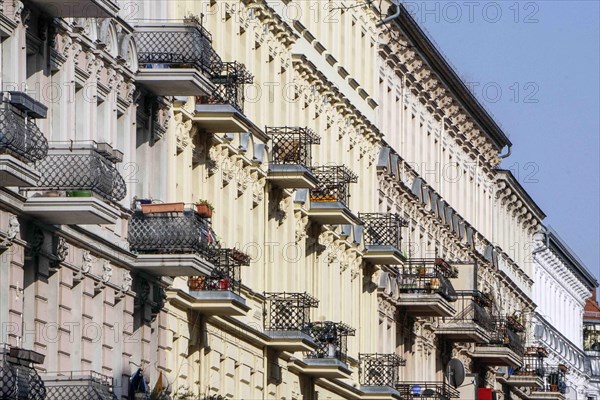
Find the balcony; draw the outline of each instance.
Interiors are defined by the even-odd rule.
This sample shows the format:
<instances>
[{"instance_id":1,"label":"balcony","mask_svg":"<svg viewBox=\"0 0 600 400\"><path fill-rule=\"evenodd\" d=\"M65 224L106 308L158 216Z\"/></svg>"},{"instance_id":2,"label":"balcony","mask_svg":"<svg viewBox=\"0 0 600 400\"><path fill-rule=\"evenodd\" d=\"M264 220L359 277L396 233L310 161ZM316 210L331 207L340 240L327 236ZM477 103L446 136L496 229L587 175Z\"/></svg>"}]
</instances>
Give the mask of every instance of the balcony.
<instances>
[{"instance_id":1,"label":"balcony","mask_svg":"<svg viewBox=\"0 0 600 400\"><path fill-rule=\"evenodd\" d=\"M359 213L359 219L364 223L364 237L365 249L363 259L378 265L400 265L404 263L406 259L401 250L401 228L407 226L406 222L397 214L385 213Z\"/></svg>"},{"instance_id":2,"label":"balcony","mask_svg":"<svg viewBox=\"0 0 600 400\"><path fill-rule=\"evenodd\" d=\"M36 186L24 188L28 195L27 200L24 205L24 212L49 224L114 224L120 216L116 203L126 196L126 184L114 165L118 151L113 151L111 147L104 143L86 143L78 142L64 143L52 142L47 157L34 164L41 176Z\"/></svg>"},{"instance_id":3,"label":"balcony","mask_svg":"<svg viewBox=\"0 0 600 400\"><path fill-rule=\"evenodd\" d=\"M544 373L542 387L532 387L524 391L527 395L528 399L533 400L546 400L550 399L555 400L564 400L567 389L567 385L565 380L565 376L567 372L566 366L562 365L556 366L545 366L543 370Z\"/></svg>"},{"instance_id":4,"label":"balcony","mask_svg":"<svg viewBox=\"0 0 600 400\"><path fill-rule=\"evenodd\" d=\"M218 58L212 47L212 37L203 27L195 23L188 23L152 24L140 26L136 26L134 35L138 51L139 70L135 80L155 94L161 96L197 96L209 94L215 89L210 80L214 63Z\"/></svg>"},{"instance_id":5,"label":"balcony","mask_svg":"<svg viewBox=\"0 0 600 400\"><path fill-rule=\"evenodd\" d=\"M303 188L314 189L317 185L318 181L311 171L312 159L311 144L320 144L320 138L311 130L307 128L293 127L266 127L266 133L271 137L272 149L272 158L269 165L268 178L272 183L281 188L287 188L294 189Z\"/></svg>"},{"instance_id":6,"label":"balcony","mask_svg":"<svg viewBox=\"0 0 600 400\"><path fill-rule=\"evenodd\" d=\"M319 224L341 225L342 224L357 224L361 222L351 211L347 205L350 197L349 188L349 183L356 183L358 178L355 174L344 166L321 166L317 167L313 167L312 171L318 181L317 187L311 190L310 195L310 208L308 214L313 221Z\"/></svg>"},{"instance_id":7,"label":"balcony","mask_svg":"<svg viewBox=\"0 0 600 400\"><path fill-rule=\"evenodd\" d=\"M318 306L319 301L306 293L282 293L265 293L267 302L264 309L265 319L265 333L271 337L270 345L271 345L279 350L292 352L301 351L309 352L314 350L316 345L313 339L310 335L310 308L314 308Z\"/></svg>"},{"instance_id":8,"label":"balcony","mask_svg":"<svg viewBox=\"0 0 600 400\"><path fill-rule=\"evenodd\" d=\"M399 394L396 388L400 384L399 375L399 367L405 365L406 361L395 354L381 354L375 353L367 354L363 353L359 355L360 370L359 374L361 389L366 398L380 399L389 398L398 398Z\"/></svg>"},{"instance_id":9,"label":"balcony","mask_svg":"<svg viewBox=\"0 0 600 400\"><path fill-rule=\"evenodd\" d=\"M13 399L42 400L46 399L46 389L44 383L34 368L34 364L42 364L44 359L43 355L33 351L10 346L6 344L0 344L0 399Z\"/></svg>"},{"instance_id":10,"label":"balcony","mask_svg":"<svg viewBox=\"0 0 600 400\"><path fill-rule=\"evenodd\" d=\"M41 9L52 17L56 17L65 18L69 17L78 18L113 18L117 16L119 9L116 1L110 0L71 0L67 1L45 0L32 0L28 1Z\"/></svg>"},{"instance_id":11,"label":"balcony","mask_svg":"<svg viewBox=\"0 0 600 400\"><path fill-rule=\"evenodd\" d=\"M522 331L521 327L516 326L511 323L508 317L493 317L494 327L490 334L490 339L488 343L484 344L478 344L475 349L471 354L472 357L477 359L480 363L492 366L503 366L516 367L521 365L524 353L524 349L523 342L521 337Z\"/></svg>"},{"instance_id":12,"label":"balcony","mask_svg":"<svg viewBox=\"0 0 600 400\"><path fill-rule=\"evenodd\" d=\"M492 300L482 292L476 291L456 291L458 298L454 306L456 313L454 316L443 318L436 329L436 334L441 335L453 341L464 342L487 343L490 338L489 333L493 328L494 324L491 315Z\"/></svg>"},{"instance_id":13,"label":"balcony","mask_svg":"<svg viewBox=\"0 0 600 400\"><path fill-rule=\"evenodd\" d=\"M326 378L349 378L351 373L347 365L347 340L348 336L354 336L356 330L343 323L337 323L327 321L323 322L311 322L308 327L310 334L316 345L316 349L309 353L307 358L303 360L307 367L302 371L308 375Z\"/></svg>"},{"instance_id":14,"label":"balcony","mask_svg":"<svg viewBox=\"0 0 600 400\"><path fill-rule=\"evenodd\" d=\"M526 387L539 388L543 388L544 364L544 359L548 354L546 348L531 346L526 348L523 359L523 364L513 370L509 370L510 374L507 376L500 376L496 379L501 383L509 386L522 388Z\"/></svg>"},{"instance_id":15,"label":"balcony","mask_svg":"<svg viewBox=\"0 0 600 400\"><path fill-rule=\"evenodd\" d=\"M192 121L204 131L210 133L232 133L251 132L261 137L265 134L244 115L244 85L253 83L253 77L248 71L243 64L236 62L223 62L219 59L214 62L210 80L215 87L209 94L196 97L195 111Z\"/></svg>"},{"instance_id":16,"label":"balcony","mask_svg":"<svg viewBox=\"0 0 600 400\"><path fill-rule=\"evenodd\" d=\"M458 391L447 384L442 382L403 382L396 386L403 400L422 399L448 400L454 398L459 398L460 395Z\"/></svg>"},{"instance_id":17,"label":"balcony","mask_svg":"<svg viewBox=\"0 0 600 400\"><path fill-rule=\"evenodd\" d=\"M46 400L83 399L113 399L113 378L97 373L89 371L77 371L75 372L51 372L43 374L43 380L45 384L47 393Z\"/></svg>"},{"instance_id":18,"label":"balcony","mask_svg":"<svg viewBox=\"0 0 600 400\"><path fill-rule=\"evenodd\" d=\"M245 315L249 310L245 300L240 294L241 282L240 278L242 265L249 265L250 261L248 256L234 249L218 249L211 252L207 260L214 266L211 275L193 277L188 280L189 295L185 296L187 302L186 307L207 315Z\"/></svg>"},{"instance_id":19,"label":"balcony","mask_svg":"<svg viewBox=\"0 0 600 400\"><path fill-rule=\"evenodd\" d=\"M37 126L35 121L8 103L3 102L0 109L0 186L19 186L34 186L40 177L33 165L36 161L44 160L48 151L48 142Z\"/></svg>"},{"instance_id":20,"label":"balcony","mask_svg":"<svg viewBox=\"0 0 600 400\"><path fill-rule=\"evenodd\" d=\"M397 304L405 309L406 313L413 316L427 317L431 316L446 317L454 315L455 311L451 304L457 300L456 293L449 279L457 276L456 270L439 257L434 259L410 259L408 263L399 268L399 285L400 297Z\"/></svg>"},{"instance_id":21,"label":"balcony","mask_svg":"<svg viewBox=\"0 0 600 400\"><path fill-rule=\"evenodd\" d=\"M135 265L137 269L156 276L210 276L214 266L207 260L215 236L207 220L199 216L194 209L184 208L184 203L162 203L163 209L155 208L145 208L135 211L129 222L128 231L128 237L131 251L137 254Z\"/></svg>"}]
</instances>

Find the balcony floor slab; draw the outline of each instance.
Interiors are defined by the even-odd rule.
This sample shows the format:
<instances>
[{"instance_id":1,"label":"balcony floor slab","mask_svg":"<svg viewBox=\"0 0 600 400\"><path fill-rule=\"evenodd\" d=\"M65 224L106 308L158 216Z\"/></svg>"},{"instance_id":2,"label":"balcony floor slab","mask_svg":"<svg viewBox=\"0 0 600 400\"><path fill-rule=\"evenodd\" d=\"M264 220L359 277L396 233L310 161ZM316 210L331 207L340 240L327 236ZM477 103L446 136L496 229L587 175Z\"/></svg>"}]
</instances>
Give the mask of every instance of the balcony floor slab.
<instances>
[{"instance_id":1,"label":"balcony floor slab","mask_svg":"<svg viewBox=\"0 0 600 400\"><path fill-rule=\"evenodd\" d=\"M302 165L290 164L270 164L267 179L280 188L287 189L285 188L294 189L303 188L314 189L318 183L317 178L311 173L309 169Z\"/></svg>"},{"instance_id":2,"label":"balcony floor slab","mask_svg":"<svg viewBox=\"0 0 600 400\"><path fill-rule=\"evenodd\" d=\"M306 358L302 361L307 365L302 369L305 374L322 378L335 379L339 379L350 378L351 372L346 364L339 360L334 358Z\"/></svg>"},{"instance_id":3,"label":"balcony floor slab","mask_svg":"<svg viewBox=\"0 0 600 400\"><path fill-rule=\"evenodd\" d=\"M41 176L38 173L33 167L10 155L6 154L0 154L0 186L5 187L15 186L20 187L31 186L35 186Z\"/></svg>"},{"instance_id":4,"label":"balcony floor slab","mask_svg":"<svg viewBox=\"0 0 600 400\"><path fill-rule=\"evenodd\" d=\"M313 351L317 346L312 337L301 331L297 330L266 330L265 332L270 338L269 345L280 350L291 352L298 352L296 351L308 352Z\"/></svg>"},{"instance_id":5,"label":"balcony floor slab","mask_svg":"<svg viewBox=\"0 0 600 400\"><path fill-rule=\"evenodd\" d=\"M474 351L470 353L471 357L476 358L482 363L494 366L503 366L516 367L521 365L522 359L516 352L506 346L496 346L488 345L486 346L476 346Z\"/></svg>"},{"instance_id":6,"label":"balcony floor slab","mask_svg":"<svg viewBox=\"0 0 600 400\"><path fill-rule=\"evenodd\" d=\"M488 343L490 339L490 335L485 328L473 322L453 322L440 322L439 328L436 328L436 334L441 335L451 340L465 342L484 343Z\"/></svg>"},{"instance_id":7,"label":"balcony floor slab","mask_svg":"<svg viewBox=\"0 0 600 400\"><path fill-rule=\"evenodd\" d=\"M359 224L360 222L357 216L352 213L349 208L340 202L316 202L312 201L309 210L308 215L311 220L320 224L339 225Z\"/></svg>"},{"instance_id":8,"label":"balcony floor slab","mask_svg":"<svg viewBox=\"0 0 600 400\"><path fill-rule=\"evenodd\" d=\"M393 246L387 245L367 245L364 252L363 259L376 264L381 265L401 265L405 263L405 259L401 251L397 248Z\"/></svg>"},{"instance_id":9,"label":"balcony floor slab","mask_svg":"<svg viewBox=\"0 0 600 400\"><path fill-rule=\"evenodd\" d=\"M455 310L447 300L437 293L401 293L399 298L397 301L397 305L404 308L409 315L427 317L431 316L446 317L452 316L455 312Z\"/></svg>"},{"instance_id":10,"label":"balcony floor slab","mask_svg":"<svg viewBox=\"0 0 600 400\"><path fill-rule=\"evenodd\" d=\"M157 95L166 96L197 96L206 95L212 91L212 84L204 74L199 70L195 68L141 68L136 77L136 81L144 86Z\"/></svg>"},{"instance_id":11,"label":"balcony floor slab","mask_svg":"<svg viewBox=\"0 0 600 400\"><path fill-rule=\"evenodd\" d=\"M51 224L63 225L94 224L115 224L120 215L119 210L110 204L102 200L95 197L29 197L23 207L24 212L45 222Z\"/></svg>"},{"instance_id":12,"label":"balcony floor slab","mask_svg":"<svg viewBox=\"0 0 600 400\"><path fill-rule=\"evenodd\" d=\"M214 266L201 256L196 254L141 254L136 257L135 266L137 270L143 271L155 276L210 276Z\"/></svg>"}]
</instances>

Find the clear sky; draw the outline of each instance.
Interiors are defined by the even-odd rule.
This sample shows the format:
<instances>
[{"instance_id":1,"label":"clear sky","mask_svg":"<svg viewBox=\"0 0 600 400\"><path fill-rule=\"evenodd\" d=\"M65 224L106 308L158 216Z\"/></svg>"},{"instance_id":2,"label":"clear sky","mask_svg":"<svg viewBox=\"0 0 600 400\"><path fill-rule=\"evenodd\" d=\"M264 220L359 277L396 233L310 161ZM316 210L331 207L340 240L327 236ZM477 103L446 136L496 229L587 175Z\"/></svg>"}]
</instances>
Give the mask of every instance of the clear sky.
<instances>
[{"instance_id":1,"label":"clear sky","mask_svg":"<svg viewBox=\"0 0 600 400\"><path fill-rule=\"evenodd\" d=\"M596 276L600 275L600 78L600 1L467 1L403 1L405 5L429 35L505 131L513 143L513 154L503 162L502 167L513 171L521 183L547 215L545 223L554 228Z\"/></svg>"}]
</instances>

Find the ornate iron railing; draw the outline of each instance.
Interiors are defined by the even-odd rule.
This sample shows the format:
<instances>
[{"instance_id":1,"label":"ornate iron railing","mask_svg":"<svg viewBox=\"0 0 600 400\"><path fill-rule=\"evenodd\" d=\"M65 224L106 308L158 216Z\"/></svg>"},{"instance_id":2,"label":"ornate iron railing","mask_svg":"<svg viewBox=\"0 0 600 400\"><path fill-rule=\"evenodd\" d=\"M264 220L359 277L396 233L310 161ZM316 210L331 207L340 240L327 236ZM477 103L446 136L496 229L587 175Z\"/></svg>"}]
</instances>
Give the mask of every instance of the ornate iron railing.
<instances>
[{"instance_id":1,"label":"ornate iron railing","mask_svg":"<svg viewBox=\"0 0 600 400\"><path fill-rule=\"evenodd\" d=\"M544 359L548 354L546 350L542 348L535 347L531 347L531 346L526 348L524 352L523 361L522 365L516 368L512 371L512 375L525 376L538 376L543 377L545 373L544 368Z\"/></svg>"},{"instance_id":2,"label":"ornate iron railing","mask_svg":"<svg viewBox=\"0 0 600 400\"><path fill-rule=\"evenodd\" d=\"M565 394L567 388L566 379L566 375L568 371L566 365L551 366L545 365L544 368L544 376L543 374L544 383L543 387L539 388L532 388L533 391L550 392Z\"/></svg>"},{"instance_id":3,"label":"ornate iron railing","mask_svg":"<svg viewBox=\"0 0 600 400\"><path fill-rule=\"evenodd\" d=\"M522 357L524 353L524 347L522 333L516 332L511 328L505 316L497 316L492 318L494 326L492 331L490 333L491 338L488 344L483 344L480 346L504 346L509 348Z\"/></svg>"},{"instance_id":4,"label":"ornate iron railing","mask_svg":"<svg viewBox=\"0 0 600 400\"><path fill-rule=\"evenodd\" d=\"M361 385L370 386L386 386L394 388L399 384L399 367L406 364L405 360L395 354L361 353L359 356L359 362L360 366L359 373Z\"/></svg>"},{"instance_id":5,"label":"ornate iron railing","mask_svg":"<svg viewBox=\"0 0 600 400\"><path fill-rule=\"evenodd\" d=\"M347 206L350 197L349 188L349 183L357 183L358 177L354 173L344 166L319 166L311 168L313 173L319 182L316 188L311 190L311 202L340 202Z\"/></svg>"},{"instance_id":6,"label":"ornate iron railing","mask_svg":"<svg viewBox=\"0 0 600 400\"><path fill-rule=\"evenodd\" d=\"M90 399L117 400L113 393L114 378L91 371L71 371L69 372L55 372L45 373L43 378L46 383L47 396L45 400L82 399Z\"/></svg>"},{"instance_id":7,"label":"ornate iron railing","mask_svg":"<svg viewBox=\"0 0 600 400\"><path fill-rule=\"evenodd\" d=\"M180 23L181 24L146 25L136 27L134 35L138 51L138 61L141 67L148 68L187 68L192 67L197 68L203 72L212 75L220 63L220 59L212 47L212 36L201 25L194 23Z\"/></svg>"},{"instance_id":8,"label":"ornate iron railing","mask_svg":"<svg viewBox=\"0 0 600 400\"><path fill-rule=\"evenodd\" d=\"M477 291L456 291L457 300L454 306L456 313L453 317L445 318L441 323L442 327L444 323L454 324L452 323L465 324L475 323L487 331L489 331L494 328L494 321L491 315L492 314L491 307L492 307L491 300L481 292Z\"/></svg>"},{"instance_id":9,"label":"ornate iron railing","mask_svg":"<svg viewBox=\"0 0 600 400\"><path fill-rule=\"evenodd\" d=\"M0 154L10 154L27 163L41 160L45 158L48 152L48 142L37 126L34 120L30 118L26 118L16 112L5 102L0 108Z\"/></svg>"},{"instance_id":10,"label":"ornate iron railing","mask_svg":"<svg viewBox=\"0 0 600 400\"><path fill-rule=\"evenodd\" d=\"M401 293L426 293L424 294L438 293L449 301L455 301L457 297L456 293L449 279L457 276L456 271L442 259L438 258L434 259L409 259L408 263L399 267L398 272L399 288Z\"/></svg>"},{"instance_id":11,"label":"ornate iron railing","mask_svg":"<svg viewBox=\"0 0 600 400\"><path fill-rule=\"evenodd\" d=\"M345 363L347 362L347 337L355 335L355 329L343 323L338 323L327 321L323 322L311 322L309 325L309 332L317 345L317 349L307 355L310 358L330 358L337 359Z\"/></svg>"},{"instance_id":12,"label":"ornate iron railing","mask_svg":"<svg viewBox=\"0 0 600 400\"><path fill-rule=\"evenodd\" d=\"M66 196L87 196L91 192L109 201L120 201L126 196L126 183L110 159L99 152L95 144L80 145L75 142L70 146L51 145L47 157L34 164L41 176L36 187L26 188L24 190L66 191Z\"/></svg>"},{"instance_id":13,"label":"ornate iron railing","mask_svg":"<svg viewBox=\"0 0 600 400\"><path fill-rule=\"evenodd\" d=\"M243 64L236 62L225 62L215 59L211 67L211 82L216 85L214 90L209 96L198 96L197 99L198 104L208 104L213 105L228 104L234 107L239 111L243 113L244 98L244 85L253 83L253 75L247 70Z\"/></svg>"},{"instance_id":14,"label":"ornate iron railing","mask_svg":"<svg viewBox=\"0 0 600 400\"><path fill-rule=\"evenodd\" d=\"M364 224L364 242L366 246L392 246L397 249L401 249L401 228L407 226L406 222L398 214L386 213L359 213L359 218Z\"/></svg>"},{"instance_id":15,"label":"ornate iron railing","mask_svg":"<svg viewBox=\"0 0 600 400\"><path fill-rule=\"evenodd\" d=\"M318 307L319 301L306 293L284 293L265 293L266 301L264 312L265 320L265 329L270 330L293 331L298 330L308 334L310 330L310 308Z\"/></svg>"},{"instance_id":16,"label":"ornate iron railing","mask_svg":"<svg viewBox=\"0 0 600 400\"><path fill-rule=\"evenodd\" d=\"M145 214L139 211L135 212L129 221L128 236L131 252L146 254L153 254L194 253L209 257L210 251L214 244L215 238L209 223L192 210L187 210L183 212Z\"/></svg>"},{"instance_id":17,"label":"ornate iron railing","mask_svg":"<svg viewBox=\"0 0 600 400\"><path fill-rule=\"evenodd\" d=\"M301 165L306 167L310 167L312 163L312 159L311 144L320 144L320 139L310 128L292 127L266 127L266 133L271 136L272 150L272 164L288 164Z\"/></svg>"},{"instance_id":18,"label":"ornate iron railing","mask_svg":"<svg viewBox=\"0 0 600 400\"><path fill-rule=\"evenodd\" d=\"M446 383L442 382L403 382L397 385L396 388L400 394L401 398L405 400L420 399L428 399L445 400L453 398L459 398L460 394L458 391Z\"/></svg>"},{"instance_id":19,"label":"ornate iron railing","mask_svg":"<svg viewBox=\"0 0 600 400\"><path fill-rule=\"evenodd\" d=\"M11 355L11 349L15 349L8 345L4 344L0 344L0 399L7 400L44 400L46 397L46 389L42 380L35 369L30 362L16 358Z\"/></svg>"},{"instance_id":20,"label":"ornate iron railing","mask_svg":"<svg viewBox=\"0 0 600 400\"><path fill-rule=\"evenodd\" d=\"M214 266L211 276L203 277L193 277L188 280L188 286L191 291L229 291L239 293L241 286L241 265L249 265L249 257L238 250L234 249L213 249L209 251L207 258Z\"/></svg>"}]
</instances>

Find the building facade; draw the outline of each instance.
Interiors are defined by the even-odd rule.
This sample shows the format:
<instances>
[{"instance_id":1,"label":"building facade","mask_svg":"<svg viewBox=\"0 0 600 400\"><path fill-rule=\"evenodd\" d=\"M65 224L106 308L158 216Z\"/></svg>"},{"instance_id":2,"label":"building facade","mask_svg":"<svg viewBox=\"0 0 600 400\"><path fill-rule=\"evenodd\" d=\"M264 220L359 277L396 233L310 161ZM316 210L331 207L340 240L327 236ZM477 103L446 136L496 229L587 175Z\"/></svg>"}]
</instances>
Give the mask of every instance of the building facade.
<instances>
[{"instance_id":1,"label":"building facade","mask_svg":"<svg viewBox=\"0 0 600 400\"><path fill-rule=\"evenodd\" d=\"M542 391L522 392L509 370L522 369L532 326L551 311L534 312L542 296L534 283L539 271L530 247L545 215L500 162L510 154L510 141L403 7L393 2L371 2L87 0L64 2L0 0L2 107L0 117L0 250L1 395L10 399L410 399L415 397L445 399L535 398ZM587 289L564 287L575 308ZM569 330L564 339L576 343L576 332Z\"/></svg>"}]
</instances>

